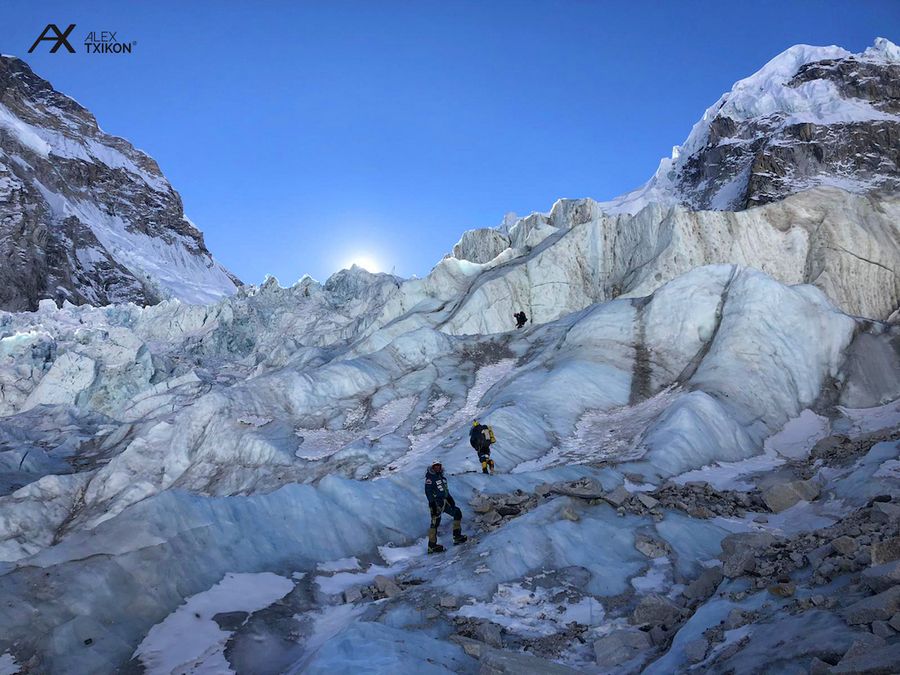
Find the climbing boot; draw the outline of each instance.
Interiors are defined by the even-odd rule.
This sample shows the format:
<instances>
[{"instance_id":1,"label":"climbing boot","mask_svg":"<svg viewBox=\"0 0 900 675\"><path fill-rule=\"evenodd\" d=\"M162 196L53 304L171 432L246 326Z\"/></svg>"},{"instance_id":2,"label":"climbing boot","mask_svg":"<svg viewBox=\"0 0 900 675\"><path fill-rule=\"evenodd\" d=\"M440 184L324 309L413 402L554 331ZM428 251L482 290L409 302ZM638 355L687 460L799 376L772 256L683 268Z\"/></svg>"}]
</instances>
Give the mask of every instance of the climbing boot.
<instances>
[{"instance_id":1,"label":"climbing boot","mask_svg":"<svg viewBox=\"0 0 900 675\"><path fill-rule=\"evenodd\" d=\"M464 543L468 540L467 536L461 533L454 533L453 538L454 545L458 545Z\"/></svg>"},{"instance_id":2,"label":"climbing boot","mask_svg":"<svg viewBox=\"0 0 900 675\"><path fill-rule=\"evenodd\" d=\"M444 546L438 543L428 543L428 554L439 553L443 552L446 550Z\"/></svg>"}]
</instances>

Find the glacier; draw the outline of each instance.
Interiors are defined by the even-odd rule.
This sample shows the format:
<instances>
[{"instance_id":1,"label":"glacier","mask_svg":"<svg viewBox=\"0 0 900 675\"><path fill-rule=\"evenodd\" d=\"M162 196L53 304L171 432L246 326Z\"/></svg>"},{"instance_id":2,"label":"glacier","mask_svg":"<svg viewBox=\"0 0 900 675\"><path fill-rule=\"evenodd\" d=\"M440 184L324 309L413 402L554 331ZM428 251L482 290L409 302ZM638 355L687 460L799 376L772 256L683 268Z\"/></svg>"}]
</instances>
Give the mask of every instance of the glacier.
<instances>
[{"instance_id":1,"label":"glacier","mask_svg":"<svg viewBox=\"0 0 900 675\"><path fill-rule=\"evenodd\" d=\"M326 280L239 286L209 257L192 227L181 245L136 247L129 237L102 244L173 292L81 304L50 294L25 311L0 311L0 656L0 673L386 673L889 672L900 657L900 322L900 208L886 146L877 171L848 186L837 173L790 174L790 186L754 183L781 157L773 149L795 132L813 146L821 129L855 129L855 138L875 139L896 121L886 97L849 97L847 73L856 68L888 82L897 68L897 46L882 39L860 55L834 47L794 46L742 82L707 112L673 161L687 174L699 164L726 169L700 180L662 168L648 187L615 203L562 198L546 213L504 217L502 227L469 230L426 277L407 279L351 267ZM170 197L181 223L180 201L148 158L116 138L100 148L0 109L0 125L31 161L97 162ZM436 460L444 465L470 541L438 555L425 555L429 515L423 492L424 471ZM466 436L474 418L494 427L497 475L485 476ZM110 213L46 191L50 209L121 229ZM748 148L759 141L751 172L723 146ZM81 108L71 121L101 132ZM511 314L521 309L532 321L518 330Z\"/></svg>"},{"instance_id":2,"label":"glacier","mask_svg":"<svg viewBox=\"0 0 900 675\"><path fill-rule=\"evenodd\" d=\"M733 264L698 266L645 294L594 302L528 329L468 334L447 328L458 307L478 303L479 284L471 284L456 304L436 303L422 293L434 279L402 281L356 268L321 286L308 278L287 289L272 280L208 307L166 301L155 306L59 307L46 302L34 313L0 314L4 495L0 500L0 589L12 602L0 607L0 652L51 671L108 672L127 664L155 673L224 662L254 664L252 672L338 672L356 662L351 646L368 641L368 672L419 667L426 653L436 672L477 672L479 660L515 670L552 667L595 671L592 645L627 625L613 607L648 593L676 594L715 560L724 536L761 527L750 518L708 520L675 508L625 512L602 498L618 489L655 496L672 479L729 464L749 493L774 467L750 462L794 420L814 413L827 424L818 434L828 439L863 399L886 411L865 433L889 431L888 452L867 471L870 476L898 455L897 377L872 378L851 355L860 339L896 350L897 326L845 314L814 285L785 285L763 272ZM475 541L443 558L423 557L427 514L420 488L425 465L442 460ZM249 602L243 593L215 605L222 615L245 618L227 630L208 624L206 643L163 649L164 635L196 601L233 580L275 574L279 596ZM493 426L499 439L493 455L502 473L483 477L465 436L473 416ZM489 498L538 502L498 527L476 521L470 505ZM817 527L835 522L842 478L821 467L818 478L836 497L809 502L806 521ZM401 595L383 600L352 599L351 589L368 589L379 575L396 579ZM502 645L472 646L453 626L500 626ZM567 598L560 613L510 599L510 591L527 598ZM667 553L650 566L639 545L648 537ZM897 494L896 475L885 469L872 491ZM593 500L567 496L564 485L597 485ZM280 645L271 658L252 645L256 638ZM434 602L449 596L453 610L435 611ZM452 261L444 260L433 273L442 276Z\"/></svg>"}]
</instances>

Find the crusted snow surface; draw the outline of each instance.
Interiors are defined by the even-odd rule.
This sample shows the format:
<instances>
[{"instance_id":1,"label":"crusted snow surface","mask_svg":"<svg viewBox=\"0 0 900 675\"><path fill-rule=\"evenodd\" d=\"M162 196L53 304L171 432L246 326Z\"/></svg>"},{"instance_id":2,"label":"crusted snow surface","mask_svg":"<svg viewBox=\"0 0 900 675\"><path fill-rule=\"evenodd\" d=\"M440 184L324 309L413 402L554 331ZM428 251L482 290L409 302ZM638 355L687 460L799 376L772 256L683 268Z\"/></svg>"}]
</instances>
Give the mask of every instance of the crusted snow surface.
<instances>
[{"instance_id":1,"label":"crusted snow surface","mask_svg":"<svg viewBox=\"0 0 900 675\"><path fill-rule=\"evenodd\" d=\"M1 654L0 657L0 675L15 675L21 671L13 656L8 652Z\"/></svg>"},{"instance_id":2,"label":"crusted snow surface","mask_svg":"<svg viewBox=\"0 0 900 675\"><path fill-rule=\"evenodd\" d=\"M534 471L552 466L609 461L619 462L639 458L646 450L642 443L642 436L649 423L657 417L681 395L671 387L654 396L633 406L624 406L606 411L590 410L584 413L577 422L573 434L566 438L560 446L551 448L544 456L520 464L512 469L517 473Z\"/></svg>"},{"instance_id":3,"label":"crusted snow surface","mask_svg":"<svg viewBox=\"0 0 900 675\"><path fill-rule=\"evenodd\" d=\"M802 460L808 456L816 442L827 436L831 426L830 420L806 408L796 417L791 419L777 432L765 439L762 453L746 459L732 462L719 461L711 465L689 471L675 477L674 481L683 484L693 481L705 481L720 490L751 490L753 485L741 479L745 476L774 469L790 460Z\"/></svg>"},{"instance_id":4,"label":"crusted snow surface","mask_svg":"<svg viewBox=\"0 0 900 675\"><path fill-rule=\"evenodd\" d=\"M324 562L317 564L316 571L325 572L339 572L359 569L360 563L357 557L353 556L352 557L342 558L337 560Z\"/></svg>"},{"instance_id":5,"label":"crusted snow surface","mask_svg":"<svg viewBox=\"0 0 900 675\"><path fill-rule=\"evenodd\" d=\"M134 653L149 674L168 675L173 672L196 673L232 673L223 651L229 632L221 629L213 619L217 613L238 611L251 613L266 607L290 592L294 585L291 581L272 573L244 574L230 573L209 590L189 597L184 604L162 622L152 627Z\"/></svg>"}]
</instances>

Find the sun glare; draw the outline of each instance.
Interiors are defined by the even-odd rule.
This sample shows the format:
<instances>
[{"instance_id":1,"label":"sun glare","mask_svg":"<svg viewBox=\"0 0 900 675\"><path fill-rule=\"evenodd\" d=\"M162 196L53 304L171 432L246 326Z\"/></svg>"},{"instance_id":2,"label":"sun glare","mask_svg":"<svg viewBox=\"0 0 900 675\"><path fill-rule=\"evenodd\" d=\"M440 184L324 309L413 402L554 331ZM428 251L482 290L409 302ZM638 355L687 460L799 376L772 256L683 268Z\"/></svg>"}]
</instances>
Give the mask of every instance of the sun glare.
<instances>
[{"instance_id":1,"label":"sun glare","mask_svg":"<svg viewBox=\"0 0 900 675\"><path fill-rule=\"evenodd\" d=\"M349 258L344 267L349 268L353 265L360 267L370 272L378 272L382 271L381 266L376 259L371 256L365 255L357 255Z\"/></svg>"}]
</instances>

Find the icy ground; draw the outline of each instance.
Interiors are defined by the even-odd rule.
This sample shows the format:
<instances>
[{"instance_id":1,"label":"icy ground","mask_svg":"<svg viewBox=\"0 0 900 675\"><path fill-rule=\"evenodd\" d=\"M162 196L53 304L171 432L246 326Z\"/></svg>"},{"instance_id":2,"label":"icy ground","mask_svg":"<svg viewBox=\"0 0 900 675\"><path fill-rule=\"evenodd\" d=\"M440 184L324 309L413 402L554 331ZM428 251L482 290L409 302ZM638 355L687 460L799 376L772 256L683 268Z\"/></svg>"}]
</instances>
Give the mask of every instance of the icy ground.
<instances>
[{"instance_id":1,"label":"icy ground","mask_svg":"<svg viewBox=\"0 0 900 675\"><path fill-rule=\"evenodd\" d=\"M36 313L0 314L0 667L6 672L92 673L611 672L765 669L804 673L815 658L832 665L855 658L852 643L864 641L871 655L896 648L894 604L871 612L847 609L885 587L864 577L872 563L896 561L900 392L897 325L845 315L815 286L788 286L749 268L713 264L678 276L649 295L590 304L551 321L487 335L456 335L448 324L479 290L476 271L452 302L408 287L391 277L351 269L321 286L307 279L288 289L270 282L209 307L183 305L41 308ZM435 459L442 460L472 542L437 556L424 556L428 516L422 488L424 469ZM473 417L494 426L497 476L482 476L466 436ZM792 635L790 651L773 648L783 635Z\"/></svg>"}]
</instances>

